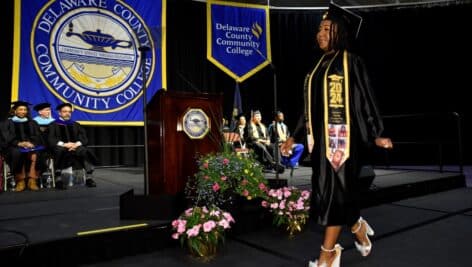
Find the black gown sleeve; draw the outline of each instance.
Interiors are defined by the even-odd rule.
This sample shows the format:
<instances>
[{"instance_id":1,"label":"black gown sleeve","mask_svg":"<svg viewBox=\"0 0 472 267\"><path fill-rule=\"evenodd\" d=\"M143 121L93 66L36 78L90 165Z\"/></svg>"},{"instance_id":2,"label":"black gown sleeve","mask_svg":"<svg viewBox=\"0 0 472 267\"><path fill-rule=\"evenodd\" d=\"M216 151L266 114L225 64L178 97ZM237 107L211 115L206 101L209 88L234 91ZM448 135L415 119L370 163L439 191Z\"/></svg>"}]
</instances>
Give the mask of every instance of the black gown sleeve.
<instances>
[{"instance_id":1,"label":"black gown sleeve","mask_svg":"<svg viewBox=\"0 0 472 267\"><path fill-rule=\"evenodd\" d=\"M351 97L354 98L350 101L353 105L352 109L355 114L362 140L366 143L373 142L376 138L381 136L384 128L382 120L371 85L366 67L363 61L359 56L351 54L350 77Z\"/></svg>"},{"instance_id":2,"label":"black gown sleeve","mask_svg":"<svg viewBox=\"0 0 472 267\"><path fill-rule=\"evenodd\" d=\"M75 122L74 125L75 130L77 134L76 133L77 140L75 141L80 141L84 147L85 146L88 144L88 140L86 132L84 128L79 123Z\"/></svg>"}]
</instances>

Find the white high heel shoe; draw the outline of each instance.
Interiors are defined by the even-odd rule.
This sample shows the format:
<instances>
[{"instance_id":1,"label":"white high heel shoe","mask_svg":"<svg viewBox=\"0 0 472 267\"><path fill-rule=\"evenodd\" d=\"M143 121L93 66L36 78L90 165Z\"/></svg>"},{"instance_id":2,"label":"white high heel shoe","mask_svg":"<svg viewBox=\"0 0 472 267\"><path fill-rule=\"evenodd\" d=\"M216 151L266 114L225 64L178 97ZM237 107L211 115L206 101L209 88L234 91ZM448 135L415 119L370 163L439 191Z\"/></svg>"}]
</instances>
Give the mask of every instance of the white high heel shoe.
<instances>
[{"instance_id":1,"label":"white high heel shoe","mask_svg":"<svg viewBox=\"0 0 472 267\"><path fill-rule=\"evenodd\" d=\"M360 252L363 257L365 257L369 255L371 251L372 247L372 243L369 238L369 236L373 236L374 235L374 231L367 222L361 216L358 221L358 225L359 225L356 230L352 231L350 231L354 234L355 234L361 230L362 226L362 224L364 224L366 228L366 233L365 233L368 244L364 245L356 241L355 242L356 249Z\"/></svg>"},{"instance_id":2,"label":"white high heel shoe","mask_svg":"<svg viewBox=\"0 0 472 267\"><path fill-rule=\"evenodd\" d=\"M340 267L340 262L342 250L343 248L338 244L336 244L333 249L327 249L322 246L321 245L321 250L325 252L335 252L336 254L335 258L332 263L330 267ZM328 267L327 263L325 262L320 264L317 259L315 262L309 261L309 267Z\"/></svg>"}]
</instances>

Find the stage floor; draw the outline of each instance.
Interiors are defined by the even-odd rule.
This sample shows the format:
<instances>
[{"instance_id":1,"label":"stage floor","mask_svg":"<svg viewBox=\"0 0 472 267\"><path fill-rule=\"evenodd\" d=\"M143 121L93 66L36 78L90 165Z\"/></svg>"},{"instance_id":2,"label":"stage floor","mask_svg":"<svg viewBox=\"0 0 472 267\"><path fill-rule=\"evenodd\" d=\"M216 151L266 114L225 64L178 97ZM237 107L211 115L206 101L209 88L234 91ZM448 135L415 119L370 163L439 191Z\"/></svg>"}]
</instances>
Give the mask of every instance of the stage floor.
<instances>
[{"instance_id":1,"label":"stage floor","mask_svg":"<svg viewBox=\"0 0 472 267\"><path fill-rule=\"evenodd\" d=\"M344 229L339 243L344 247L341 266L386 267L427 267L438 266L459 267L470 266L470 240L472 240L472 188L462 188L448 191L377 206L363 210L363 216L368 219L376 234L373 239L373 249L371 255L363 259L353 246L353 240L350 233ZM280 231L271 226L261 231L250 233L227 239L227 243L219 252L216 258L208 263L202 263L188 256L186 250L178 246L168 248L151 253L117 259L105 262L83 265L88 267L135 266L147 267L162 266L170 267L187 266L228 267L245 266L298 267L307 266L308 260L313 260L317 257L322 236L321 228L315 225L310 225L305 231L290 239Z\"/></svg>"},{"instance_id":2,"label":"stage floor","mask_svg":"<svg viewBox=\"0 0 472 267\"><path fill-rule=\"evenodd\" d=\"M372 224L376 231L374 251L371 257L363 259L356 253L349 233L344 232L340 242L345 248L343 256L343 266L466 266L469 243L472 238L472 189L464 187L388 203L379 203L363 210L363 214ZM80 232L103 230L118 227L140 225L147 227L157 227L161 225L167 225L170 221L142 220L119 220L119 195L133 188L138 195L143 193L143 172L141 168L102 168L95 171L96 188L75 186L65 190L43 189L38 192L4 192L0 194L0 250L22 244L26 236L32 245L76 238ZM289 239L278 230L270 226L261 231L231 237L216 259L205 266L259 266L263 265L280 266L306 266L306 262L316 256L322 235L319 227L314 224L293 239ZM376 192L404 185L406 189L413 184L451 179L457 172L442 172L427 170L401 169L374 169L376 175L372 186ZM199 263L186 256L185 251L176 245L151 253L118 259L103 263L95 263L87 266L137 266L135 262L140 262L139 266L185 266ZM311 189L311 168L301 167L295 170L292 178L288 171L278 177L287 180L289 185ZM274 178L275 174L268 173L266 178Z\"/></svg>"}]
</instances>

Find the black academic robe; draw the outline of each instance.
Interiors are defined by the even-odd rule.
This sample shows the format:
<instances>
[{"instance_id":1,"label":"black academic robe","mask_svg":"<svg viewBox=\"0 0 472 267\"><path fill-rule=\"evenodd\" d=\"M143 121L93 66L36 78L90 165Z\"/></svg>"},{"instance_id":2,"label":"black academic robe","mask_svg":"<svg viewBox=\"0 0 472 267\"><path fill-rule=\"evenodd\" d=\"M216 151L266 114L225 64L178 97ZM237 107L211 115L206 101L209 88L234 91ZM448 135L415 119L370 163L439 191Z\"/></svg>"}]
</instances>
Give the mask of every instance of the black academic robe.
<instances>
[{"instance_id":1,"label":"black academic robe","mask_svg":"<svg viewBox=\"0 0 472 267\"><path fill-rule=\"evenodd\" d=\"M64 143L72 142L76 142L80 141L84 147L88 144L88 140L85 129L81 126L78 122L72 121L65 122L58 119L49 125L48 141L50 147L54 147L61 141Z\"/></svg>"},{"instance_id":2,"label":"black academic robe","mask_svg":"<svg viewBox=\"0 0 472 267\"><path fill-rule=\"evenodd\" d=\"M298 136L303 129L307 116L311 116L314 145L311 155L311 162L313 171L312 180L312 214L321 225L345 225L352 226L360 216L359 202L360 198L360 190L358 180L360 169L365 160L364 156L367 148L371 147L376 137L380 136L383 130L383 124L371 88L367 71L361 58L355 54L347 53L347 60L349 76L349 89L350 125L351 129L350 138L350 156L339 170L335 171L326 157L326 152L324 122L324 77L334 74L344 76L343 59L343 52L339 52L331 65L327 75L325 76L329 61L336 55L326 56L312 76L311 83L311 110L306 110L294 134Z\"/></svg>"},{"instance_id":3,"label":"black academic robe","mask_svg":"<svg viewBox=\"0 0 472 267\"><path fill-rule=\"evenodd\" d=\"M87 173L93 171L93 166L90 164L97 164L96 156L87 148L88 140L85 129L77 122L73 121L64 121L57 119L49 125L48 141L49 145L53 152L55 161L55 168L59 170L69 167L75 167L76 158L81 166L86 169ZM82 145L78 147L76 151L70 152L57 144L60 142L66 143L71 142L75 143L80 141Z\"/></svg>"},{"instance_id":4,"label":"black academic robe","mask_svg":"<svg viewBox=\"0 0 472 267\"><path fill-rule=\"evenodd\" d=\"M25 122L15 122L9 119L4 122L2 131L4 136L6 148L7 158L11 168L14 173L19 173L27 162L25 155L18 146L18 142L28 141L37 146L42 146L41 138L38 124L33 120L29 120Z\"/></svg>"}]
</instances>

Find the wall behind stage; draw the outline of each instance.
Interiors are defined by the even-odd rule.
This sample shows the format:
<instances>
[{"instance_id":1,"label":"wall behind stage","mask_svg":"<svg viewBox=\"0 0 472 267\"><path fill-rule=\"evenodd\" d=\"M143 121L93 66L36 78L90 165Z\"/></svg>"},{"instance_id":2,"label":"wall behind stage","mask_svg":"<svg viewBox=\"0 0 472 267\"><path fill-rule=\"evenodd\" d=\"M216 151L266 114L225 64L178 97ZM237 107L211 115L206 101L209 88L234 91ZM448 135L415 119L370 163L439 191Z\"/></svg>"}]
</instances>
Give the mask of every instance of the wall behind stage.
<instances>
[{"instance_id":1,"label":"wall behind stage","mask_svg":"<svg viewBox=\"0 0 472 267\"><path fill-rule=\"evenodd\" d=\"M454 128L449 120L444 124L439 114L455 111L463 117L465 151L472 150L472 142L465 137L472 136L471 123L472 111L466 96L469 85L469 67L458 67L467 64L472 60L471 41L467 40L468 27L472 22L472 3L454 5L424 6L357 10L363 15L365 23L361 33L357 52L365 58L383 115L414 113L433 113L433 119L414 121L403 119L386 119L386 132L395 138L432 141L439 133L448 135ZM168 0L167 29L167 50L168 90L197 91L224 94L225 118L231 115L234 81L206 59L206 44L205 3L189 1L178 1ZM289 127L293 129L301 109L304 76L312 67L320 53L315 47L315 34L321 15L321 11L293 10L271 10L272 56L277 75L279 108L285 112ZM264 120L269 123L273 107L272 70L267 67L240 85L244 111L249 112L251 108L262 110ZM142 144L142 127L87 127L92 145ZM436 163L435 149L420 145L413 146L397 145L396 150L403 153L393 153L392 161L406 164ZM104 165L142 165L142 149L101 149L96 150ZM0 100L1 117L6 115L10 98L11 68L7 68L1 81ZM9 24L1 28L1 36L12 36L12 2L2 12ZM3 62L10 67L12 46L11 41L5 49L8 53ZM452 164L457 162L453 148L445 151ZM472 163L471 153L464 155L468 164Z\"/></svg>"}]
</instances>

